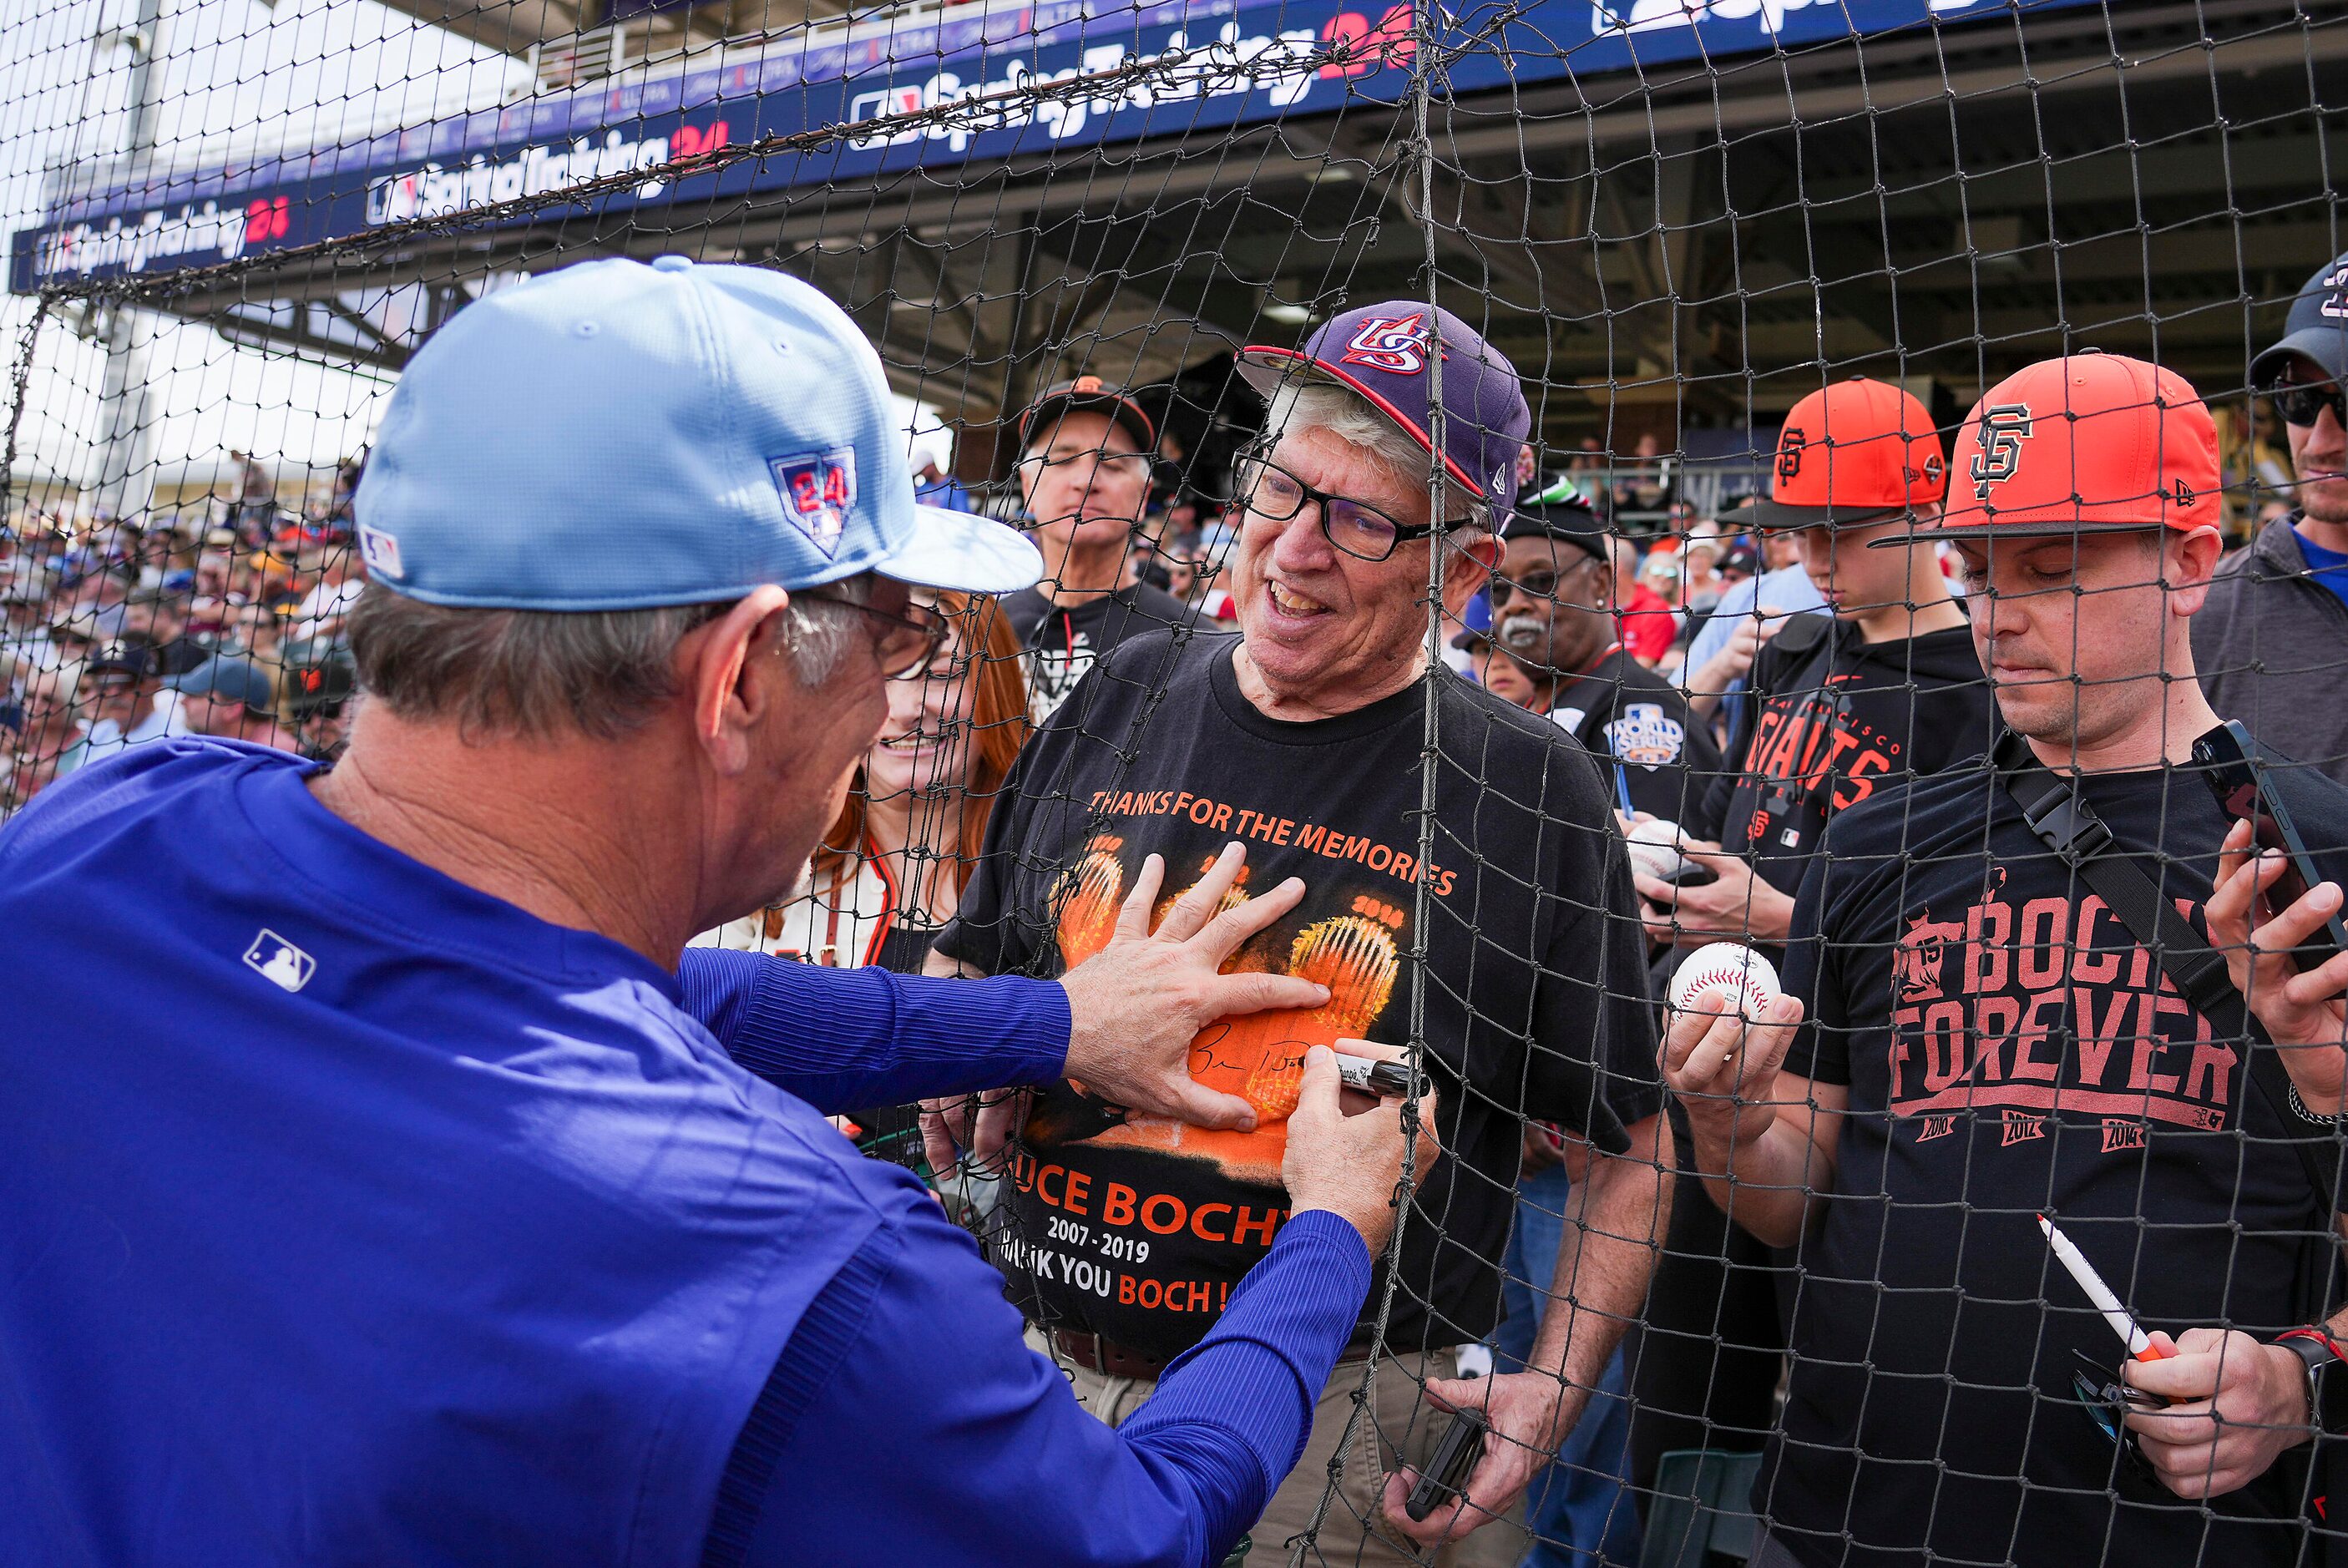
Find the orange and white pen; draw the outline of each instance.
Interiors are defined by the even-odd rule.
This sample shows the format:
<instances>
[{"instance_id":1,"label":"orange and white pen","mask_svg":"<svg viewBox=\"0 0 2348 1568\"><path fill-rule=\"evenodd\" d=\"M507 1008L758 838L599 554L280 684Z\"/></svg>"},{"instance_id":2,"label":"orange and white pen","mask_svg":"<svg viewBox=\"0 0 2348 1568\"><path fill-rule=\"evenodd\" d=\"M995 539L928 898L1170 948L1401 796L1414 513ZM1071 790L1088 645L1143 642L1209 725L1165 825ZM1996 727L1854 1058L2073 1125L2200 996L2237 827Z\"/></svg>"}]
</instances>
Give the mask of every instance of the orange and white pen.
<instances>
[{"instance_id":1,"label":"orange and white pen","mask_svg":"<svg viewBox=\"0 0 2348 1568\"><path fill-rule=\"evenodd\" d=\"M2154 1347L2147 1336L2075 1243L2042 1213L2036 1217L2055 1255L2113 1330L2121 1337L2133 1359L2147 1361L2166 1358L2168 1354Z\"/></svg>"}]
</instances>

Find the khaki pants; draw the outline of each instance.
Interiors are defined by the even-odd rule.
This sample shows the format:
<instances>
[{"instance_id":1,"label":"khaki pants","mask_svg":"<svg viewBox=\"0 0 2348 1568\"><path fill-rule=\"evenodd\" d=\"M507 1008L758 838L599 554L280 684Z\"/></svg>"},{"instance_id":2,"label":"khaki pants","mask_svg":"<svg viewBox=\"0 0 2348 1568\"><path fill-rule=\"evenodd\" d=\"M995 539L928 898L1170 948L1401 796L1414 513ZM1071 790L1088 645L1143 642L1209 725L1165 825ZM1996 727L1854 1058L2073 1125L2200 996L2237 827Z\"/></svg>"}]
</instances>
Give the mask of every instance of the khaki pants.
<instances>
[{"instance_id":1,"label":"khaki pants","mask_svg":"<svg viewBox=\"0 0 2348 1568\"><path fill-rule=\"evenodd\" d=\"M1379 1363L1372 1411L1375 1429L1358 1431L1336 1477L1336 1489L1313 1540L1301 1560L1313 1568L1429 1563L1439 1568L1513 1568L1529 1547L1521 1501L1505 1516L1424 1559L1384 1526L1380 1513L1385 1473L1405 1463L1424 1466L1447 1422L1420 1392L1425 1378L1457 1377L1455 1351L1390 1355ZM1249 1568L1274 1568L1292 1560L1291 1541L1307 1532L1331 1482L1331 1470L1366 1368L1362 1362L1340 1364L1316 1402L1313 1427L1302 1457L1252 1528ZM1140 1408L1156 1388L1155 1379L1110 1377L1069 1362L1031 1325L1025 1342L1060 1366L1086 1409L1115 1428Z\"/></svg>"}]
</instances>

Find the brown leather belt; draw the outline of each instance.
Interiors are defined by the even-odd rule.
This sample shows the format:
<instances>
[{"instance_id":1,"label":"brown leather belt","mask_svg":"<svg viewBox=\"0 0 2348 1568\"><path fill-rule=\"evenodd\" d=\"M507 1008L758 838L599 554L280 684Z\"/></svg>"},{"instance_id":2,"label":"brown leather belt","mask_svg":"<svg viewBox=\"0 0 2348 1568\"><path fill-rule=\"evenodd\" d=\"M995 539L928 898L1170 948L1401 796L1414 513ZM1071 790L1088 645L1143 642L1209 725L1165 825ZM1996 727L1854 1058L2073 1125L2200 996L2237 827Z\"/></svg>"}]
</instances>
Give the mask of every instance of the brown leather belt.
<instances>
[{"instance_id":1,"label":"brown leather belt","mask_svg":"<svg viewBox=\"0 0 2348 1568\"><path fill-rule=\"evenodd\" d=\"M1068 1330L1058 1330L1051 1336L1059 1354L1080 1367L1105 1376L1155 1379L1169 1363L1165 1358L1148 1357L1095 1335Z\"/></svg>"},{"instance_id":2,"label":"brown leather belt","mask_svg":"<svg viewBox=\"0 0 2348 1568\"><path fill-rule=\"evenodd\" d=\"M1096 1335L1068 1330L1053 1331L1051 1338L1060 1356L1080 1367L1105 1376L1155 1379L1169 1363L1169 1359L1148 1357ZM1349 1346L1341 1356L1337 1365L1365 1362L1370 1357L1367 1346Z\"/></svg>"}]
</instances>

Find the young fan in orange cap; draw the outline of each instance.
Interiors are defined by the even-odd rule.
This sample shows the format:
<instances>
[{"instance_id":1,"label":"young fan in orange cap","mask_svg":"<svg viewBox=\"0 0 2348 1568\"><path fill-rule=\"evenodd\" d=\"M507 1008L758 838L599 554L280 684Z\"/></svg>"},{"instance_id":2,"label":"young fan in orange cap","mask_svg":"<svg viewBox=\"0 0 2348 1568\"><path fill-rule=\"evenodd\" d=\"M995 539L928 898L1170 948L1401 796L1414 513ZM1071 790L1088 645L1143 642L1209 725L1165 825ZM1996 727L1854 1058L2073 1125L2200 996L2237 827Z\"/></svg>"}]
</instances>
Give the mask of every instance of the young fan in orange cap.
<instances>
[{"instance_id":1,"label":"young fan in orange cap","mask_svg":"<svg viewBox=\"0 0 2348 1568\"><path fill-rule=\"evenodd\" d=\"M1952 599L1931 543L1911 531L1939 517L1948 476L1940 434L1921 400L1898 387L1853 377L1828 385L1795 406L1780 430L1769 496L1736 514L1751 528L1797 534L1806 568L1830 614L1787 620L1756 657L1725 753L1729 769L1715 775L1699 809L1682 818L1698 837L1690 849L1713 879L1680 887L1640 874L1651 936L1688 947L1727 937L1776 950L1788 936L1797 892L1836 812L1913 775L1930 773L1985 750L1994 734L1993 704L1960 607ZM1637 1363L1632 1440L1635 1473L1644 1480L1673 1449L1757 1449L1769 1425L1783 1361L1778 1275L1766 1247L1734 1228L1696 1190L1700 1182L1682 1142L1680 1189Z\"/></svg>"},{"instance_id":2,"label":"young fan in orange cap","mask_svg":"<svg viewBox=\"0 0 2348 1568\"><path fill-rule=\"evenodd\" d=\"M2338 1201L2311 1156L2335 1161L2346 956L2295 977L2281 949L2315 934L2348 877L2348 789L2266 753L2265 788L2287 803L2327 881L2281 913L2258 908L2280 861L2250 861L2193 753L2218 723L2195 683L2188 626L2219 558L2219 461L2211 416L2182 378L2139 360L2085 354L2029 366L1984 396L1959 433L1947 515L1886 545L1946 539L1966 563L1971 627L2007 727L1986 765L1918 779L1838 814L1800 892L1782 997L1759 1029L1690 1012L1673 1022L1663 1059L1712 1194L1756 1238L1798 1251L1789 1396L1754 1495L1767 1526L1756 1565L1952 1562L2267 1565L2306 1562L2308 1498L2343 1495L2308 1471L2312 1429L2341 1425L2322 1391L2348 1314L2318 1323ZM2041 1239L2038 1213L2055 1219L2152 1338L2134 1359ZM2200 969L2215 944L2247 1005Z\"/></svg>"},{"instance_id":3,"label":"young fan in orange cap","mask_svg":"<svg viewBox=\"0 0 2348 1568\"><path fill-rule=\"evenodd\" d=\"M1777 446L1771 496L1738 514L1750 528L1799 532L1805 565L1833 618L1788 622L1754 660L1748 700L1724 751L1730 762L1689 824L1707 839L1698 858L1717 880L1680 888L1642 876L1637 888L1652 908L1651 935L1692 944L1725 938L1774 944L1785 941L1797 892L1833 813L1907 776L1931 772L1985 749L1993 735L1993 707L1978 661L1930 541L1914 531L1939 517L1947 481L1940 435L1921 401L1901 388L1867 378L1849 378L1805 397L1786 418Z\"/></svg>"}]
</instances>

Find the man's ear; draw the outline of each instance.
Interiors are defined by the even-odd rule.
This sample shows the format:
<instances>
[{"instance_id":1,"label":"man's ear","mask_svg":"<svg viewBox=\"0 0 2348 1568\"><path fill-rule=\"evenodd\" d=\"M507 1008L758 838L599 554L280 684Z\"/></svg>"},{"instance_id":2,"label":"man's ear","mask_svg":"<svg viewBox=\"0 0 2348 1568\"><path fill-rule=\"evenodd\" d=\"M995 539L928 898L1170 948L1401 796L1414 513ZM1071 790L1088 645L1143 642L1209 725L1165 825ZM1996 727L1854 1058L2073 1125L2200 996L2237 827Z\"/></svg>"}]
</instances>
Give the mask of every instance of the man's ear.
<instances>
[{"instance_id":1,"label":"man's ear","mask_svg":"<svg viewBox=\"0 0 2348 1568\"><path fill-rule=\"evenodd\" d=\"M2204 525L2180 534L2164 529L2161 554L2166 605L2170 614L2189 619L2205 602L2210 580L2225 549L2222 535L2215 525Z\"/></svg>"},{"instance_id":2,"label":"man's ear","mask_svg":"<svg viewBox=\"0 0 2348 1568\"><path fill-rule=\"evenodd\" d=\"M1444 600L1447 610L1456 618L1469 601L1491 579L1504 553L1505 546L1497 535L1480 530L1464 542L1456 543L1444 576Z\"/></svg>"},{"instance_id":3,"label":"man's ear","mask_svg":"<svg viewBox=\"0 0 2348 1568\"><path fill-rule=\"evenodd\" d=\"M679 649L679 682L691 696L695 737L719 771L738 774L749 765L748 728L767 717L790 672L776 655L778 640L785 634L784 613L790 600L787 591L765 584L735 604L723 617L695 631Z\"/></svg>"}]
</instances>

